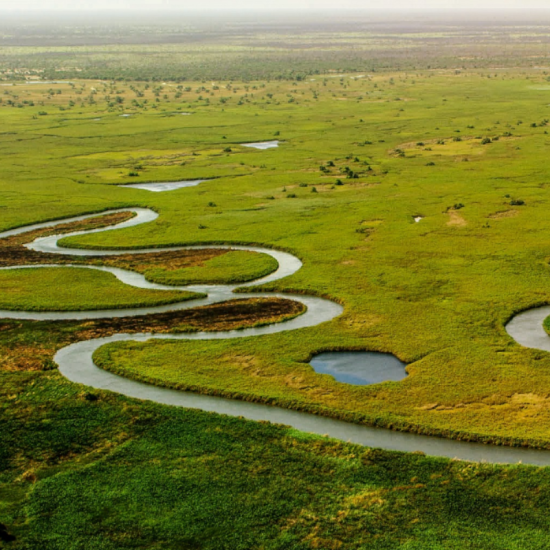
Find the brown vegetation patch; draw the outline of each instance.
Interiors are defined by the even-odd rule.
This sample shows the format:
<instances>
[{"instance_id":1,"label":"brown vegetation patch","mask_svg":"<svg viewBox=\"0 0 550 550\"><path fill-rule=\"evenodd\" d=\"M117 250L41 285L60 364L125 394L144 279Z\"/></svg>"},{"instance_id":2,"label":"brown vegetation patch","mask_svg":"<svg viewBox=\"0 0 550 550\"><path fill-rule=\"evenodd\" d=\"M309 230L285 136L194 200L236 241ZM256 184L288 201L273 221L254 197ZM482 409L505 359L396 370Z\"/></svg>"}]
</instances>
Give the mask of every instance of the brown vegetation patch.
<instances>
[{"instance_id":1,"label":"brown vegetation patch","mask_svg":"<svg viewBox=\"0 0 550 550\"><path fill-rule=\"evenodd\" d=\"M428 404L418 408L419 410L452 413L466 410L477 411L485 411L491 409L501 411L507 410L512 412L517 415L521 415L528 417L535 415L540 411L546 410L550 410L550 397L529 393L527 394L514 394L511 396L496 394L488 396L480 401L465 403L461 402L454 404L442 404L436 403Z\"/></svg>"},{"instance_id":2,"label":"brown vegetation patch","mask_svg":"<svg viewBox=\"0 0 550 550\"><path fill-rule=\"evenodd\" d=\"M129 254L107 257L102 257L101 260L96 260L94 263L131 270L139 273L143 273L150 269L155 267L164 269L168 271L173 271L195 266L201 266L207 261L218 256L223 255L230 251L223 249L198 249L196 250L187 250L156 252L135 255Z\"/></svg>"},{"instance_id":3,"label":"brown vegetation patch","mask_svg":"<svg viewBox=\"0 0 550 550\"><path fill-rule=\"evenodd\" d=\"M455 210L451 210L447 212L450 218L448 222L447 223L448 226L465 226L467 225L467 221Z\"/></svg>"},{"instance_id":4,"label":"brown vegetation patch","mask_svg":"<svg viewBox=\"0 0 550 550\"><path fill-rule=\"evenodd\" d=\"M542 396L532 393L527 394L514 394L511 398L511 403L516 403L530 405L548 405L550 401L547 396Z\"/></svg>"},{"instance_id":5,"label":"brown vegetation patch","mask_svg":"<svg viewBox=\"0 0 550 550\"><path fill-rule=\"evenodd\" d=\"M23 344L6 349L2 349L0 361L0 370L8 372L23 371L39 371L48 370L51 359L56 351L54 346L48 347L41 345L30 346Z\"/></svg>"},{"instance_id":6,"label":"brown vegetation patch","mask_svg":"<svg viewBox=\"0 0 550 550\"><path fill-rule=\"evenodd\" d=\"M512 218L517 216L518 214L518 210L514 209L509 209L511 210L502 211L491 214L487 217L490 219L499 219Z\"/></svg>"},{"instance_id":7,"label":"brown vegetation patch","mask_svg":"<svg viewBox=\"0 0 550 550\"><path fill-rule=\"evenodd\" d=\"M125 318L90 321L84 325L86 338L93 338L123 332L147 332L168 333L206 331L225 331L277 322L299 315L305 311L303 304L291 300L275 298L257 298L249 299L243 298L217 304L190 309L160 314Z\"/></svg>"}]
</instances>

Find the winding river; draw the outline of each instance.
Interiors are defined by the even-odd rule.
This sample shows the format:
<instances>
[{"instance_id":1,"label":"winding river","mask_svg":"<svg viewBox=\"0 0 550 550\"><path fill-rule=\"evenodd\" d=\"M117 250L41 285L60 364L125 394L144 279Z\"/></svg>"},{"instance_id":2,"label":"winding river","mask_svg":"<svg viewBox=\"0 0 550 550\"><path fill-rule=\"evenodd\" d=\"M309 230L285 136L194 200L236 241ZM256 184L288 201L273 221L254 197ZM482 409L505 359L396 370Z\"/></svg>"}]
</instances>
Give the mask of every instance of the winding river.
<instances>
[{"instance_id":1,"label":"winding river","mask_svg":"<svg viewBox=\"0 0 550 550\"><path fill-rule=\"evenodd\" d=\"M92 358L95 351L105 344L124 341L145 341L155 339L184 340L209 340L267 336L281 332L311 327L333 320L343 312L342 306L331 301L315 297L257 292L249 292L246 297L276 297L294 300L306 305L306 313L288 321L260 327L234 331L173 334L118 334L108 337L78 342L59 350L54 358L61 374L71 381L98 389L112 391L129 397L148 400L168 405L200 409L205 411L238 416L257 421L267 421L288 425L298 430L322 435L367 446L409 452L420 451L430 455L474 461L550 465L550 452L533 449L492 446L374 428L281 408L162 388L124 378L96 367ZM5 269L52 267L102 270L114 274L122 283L141 288L163 290L183 290L201 293L207 296L168 305L127 309L69 312L0 311L0 318L34 320L77 320L133 316L185 309L222 302L235 298L235 288L249 288L281 279L298 271L302 265L299 259L287 253L258 247L236 246L205 246L115 250L92 250L63 248L58 243L60 238L126 228L153 221L159 216L153 210L142 208L124 208L105 212L31 225L0 233L0 239L40 229L119 212L132 212L136 215L129 220L104 228L38 238L25 246L29 249L46 253L76 256L103 256L210 248L253 251L267 254L276 259L279 265L277 270L265 277L249 283L237 285L195 285L179 287L148 282L143 275L131 271L109 267L74 265L11 266ZM550 307L534 309L516 316L507 326L508 333L522 345L550 351L550 339L542 328L542 320L550 314Z\"/></svg>"}]
</instances>

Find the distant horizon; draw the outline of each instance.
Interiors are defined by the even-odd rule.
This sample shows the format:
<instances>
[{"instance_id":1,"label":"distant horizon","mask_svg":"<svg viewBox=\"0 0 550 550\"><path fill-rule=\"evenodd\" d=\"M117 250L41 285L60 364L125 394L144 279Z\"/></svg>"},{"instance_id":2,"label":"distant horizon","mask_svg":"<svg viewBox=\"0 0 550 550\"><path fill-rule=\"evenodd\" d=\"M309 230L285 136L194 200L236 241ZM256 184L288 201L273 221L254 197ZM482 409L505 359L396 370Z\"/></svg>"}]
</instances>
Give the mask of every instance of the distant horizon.
<instances>
[{"instance_id":1,"label":"distant horizon","mask_svg":"<svg viewBox=\"0 0 550 550\"><path fill-rule=\"evenodd\" d=\"M550 11L550 6L502 7L479 7L467 6L429 7L425 6L404 8L398 6L370 7L366 8L362 7L345 6L337 8L325 7L310 8L306 7L286 8L262 8L252 7L222 8L186 8L155 6L111 7L107 6L97 7L82 7L78 8L66 7L19 7L13 8L0 4L0 13L44 13L57 12L66 13L101 12L114 12L127 13L131 11L137 11L161 13L197 13L210 14L214 11L218 13L337 13L345 12L366 13L374 12L379 13L392 13L399 12L403 13L422 12L436 13L441 12L484 12L488 13L538 11Z\"/></svg>"},{"instance_id":2,"label":"distant horizon","mask_svg":"<svg viewBox=\"0 0 550 550\"><path fill-rule=\"evenodd\" d=\"M501 12L550 11L548 0L413 0L340 0L280 0L275 4L258 4L256 0L234 0L230 3L225 0L203 0L199 3L180 2L182 0L97 0L93 4L82 0L19 0L15 6L13 0L0 0L0 13L38 13L61 12L71 14L75 13L108 12L201 13L294 13L305 12L309 13L348 12L401 12L405 13L418 12L448 12L452 11L467 12Z\"/></svg>"},{"instance_id":3,"label":"distant horizon","mask_svg":"<svg viewBox=\"0 0 550 550\"><path fill-rule=\"evenodd\" d=\"M4 6L0 3L0 13L9 15L50 14L57 14L73 15L94 13L98 14L119 14L127 16L139 14L167 14L226 15L255 14L294 15L301 14L306 15L365 14L390 15L401 14L405 15L426 13L435 14L463 13L480 14L513 14L520 17L531 13L550 12L550 6L542 7L537 6L529 7L500 7L496 8L464 6L460 7L453 6L447 7L403 7L393 6L360 8L349 6L345 6L338 8L320 7L312 8L303 7L289 8L250 8L246 7L234 8L183 8L164 6L155 6L112 7L102 6L96 7L21 7L20 5L15 8Z\"/></svg>"}]
</instances>

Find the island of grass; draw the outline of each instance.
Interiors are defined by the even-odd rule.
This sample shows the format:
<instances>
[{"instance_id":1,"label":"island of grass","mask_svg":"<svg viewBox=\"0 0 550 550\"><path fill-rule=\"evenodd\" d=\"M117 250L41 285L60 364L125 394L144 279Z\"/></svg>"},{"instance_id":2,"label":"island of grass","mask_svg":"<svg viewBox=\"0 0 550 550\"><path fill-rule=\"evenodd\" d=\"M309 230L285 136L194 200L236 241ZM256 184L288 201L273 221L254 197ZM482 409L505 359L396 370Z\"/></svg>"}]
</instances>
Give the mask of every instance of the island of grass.
<instances>
[{"instance_id":1,"label":"island of grass","mask_svg":"<svg viewBox=\"0 0 550 550\"><path fill-rule=\"evenodd\" d=\"M84 268L64 267L43 267L0 270L0 287L2 291L0 298L0 309L22 311L78 311L112 309L121 309L169 304L200 297L200 294L182 291L165 291L136 288L123 284L113 274Z\"/></svg>"},{"instance_id":2,"label":"island of grass","mask_svg":"<svg viewBox=\"0 0 550 550\"><path fill-rule=\"evenodd\" d=\"M270 255L254 252L235 250L236 251L218 250L212 258L193 266L180 268L176 267L156 267L144 270L144 274L147 280L157 283L169 285L215 284L234 284L243 283L259 279L275 271L278 267L278 262Z\"/></svg>"}]
</instances>

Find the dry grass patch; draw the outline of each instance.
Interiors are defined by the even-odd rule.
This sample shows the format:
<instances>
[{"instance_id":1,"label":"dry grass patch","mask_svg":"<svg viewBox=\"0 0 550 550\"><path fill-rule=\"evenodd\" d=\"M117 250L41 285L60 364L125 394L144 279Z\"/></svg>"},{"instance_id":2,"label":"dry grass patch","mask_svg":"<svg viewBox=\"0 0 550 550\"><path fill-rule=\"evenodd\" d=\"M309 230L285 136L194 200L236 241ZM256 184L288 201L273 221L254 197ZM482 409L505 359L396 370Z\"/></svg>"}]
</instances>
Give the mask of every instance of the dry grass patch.
<instances>
[{"instance_id":1,"label":"dry grass patch","mask_svg":"<svg viewBox=\"0 0 550 550\"><path fill-rule=\"evenodd\" d=\"M448 214L450 219L447 223L448 226L457 226L462 227L467 225L468 223L458 212L454 210L451 210L446 213Z\"/></svg>"},{"instance_id":2,"label":"dry grass patch","mask_svg":"<svg viewBox=\"0 0 550 550\"><path fill-rule=\"evenodd\" d=\"M511 209L509 210L496 212L487 216L487 218L492 219L500 219L513 218L517 216L519 212L515 209Z\"/></svg>"}]
</instances>

